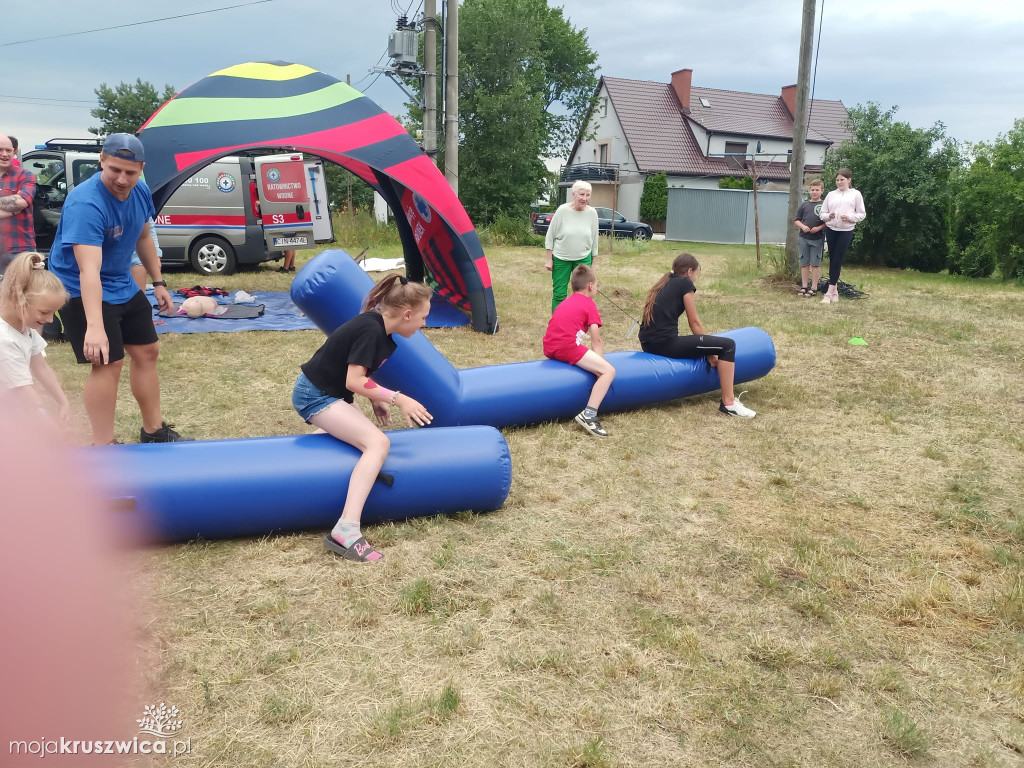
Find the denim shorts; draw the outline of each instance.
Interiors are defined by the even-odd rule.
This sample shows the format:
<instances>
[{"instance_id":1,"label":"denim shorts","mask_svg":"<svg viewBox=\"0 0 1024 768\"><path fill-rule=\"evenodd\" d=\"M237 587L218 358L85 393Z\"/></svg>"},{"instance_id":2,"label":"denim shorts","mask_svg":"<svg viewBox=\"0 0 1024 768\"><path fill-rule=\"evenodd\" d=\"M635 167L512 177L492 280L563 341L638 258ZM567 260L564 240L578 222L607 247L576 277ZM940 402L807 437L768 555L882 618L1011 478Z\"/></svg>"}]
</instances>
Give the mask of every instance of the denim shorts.
<instances>
[{"instance_id":1,"label":"denim shorts","mask_svg":"<svg viewBox=\"0 0 1024 768\"><path fill-rule=\"evenodd\" d=\"M131 267L143 266L140 258L137 253L133 253L131 259Z\"/></svg>"},{"instance_id":2,"label":"denim shorts","mask_svg":"<svg viewBox=\"0 0 1024 768\"><path fill-rule=\"evenodd\" d=\"M324 410L340 400L327 394L311 383L304 373L300 373L296 380L292 397L293 406L300 416L308 423L311 417Z\"/></svg>"}]
</instances>

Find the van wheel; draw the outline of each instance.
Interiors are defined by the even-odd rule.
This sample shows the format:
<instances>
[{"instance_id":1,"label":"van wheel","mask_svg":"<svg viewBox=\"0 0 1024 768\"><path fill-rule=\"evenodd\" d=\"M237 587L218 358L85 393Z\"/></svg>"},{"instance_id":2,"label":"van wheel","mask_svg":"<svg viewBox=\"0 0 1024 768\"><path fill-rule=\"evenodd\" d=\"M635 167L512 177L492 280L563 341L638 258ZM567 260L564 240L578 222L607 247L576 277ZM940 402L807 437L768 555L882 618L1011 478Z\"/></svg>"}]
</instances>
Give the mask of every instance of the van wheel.
<instances>
[{"instance_id":1,"label":"van wheel","mask_svg":"<svg viewBox=\"0 0 1024 768\"><path fill-rule=\"evenodd\" d=\"M210 236L201 238L194 243L190 252L190 260L193 270L201 274L210 276L219 275L229 275L235 272L237 265L237 259L233 247L225 241L219 238Z\"/></svg>"}]
</instances>

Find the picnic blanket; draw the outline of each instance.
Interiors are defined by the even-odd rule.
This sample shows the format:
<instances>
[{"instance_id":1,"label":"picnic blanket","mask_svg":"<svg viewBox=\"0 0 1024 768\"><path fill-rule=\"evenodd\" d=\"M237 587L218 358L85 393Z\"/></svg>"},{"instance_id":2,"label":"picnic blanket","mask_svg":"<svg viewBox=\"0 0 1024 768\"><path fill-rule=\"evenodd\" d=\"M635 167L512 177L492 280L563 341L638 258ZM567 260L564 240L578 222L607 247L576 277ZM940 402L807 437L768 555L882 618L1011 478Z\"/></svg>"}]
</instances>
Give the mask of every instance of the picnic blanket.
<instances>
[{"instance_id":1,"label":"picnic blanket","mask_svg":"<svg viewBox=\"0 0 1024 768\"><path fill-rule=\"evenodd\" d=\"M273 331L315 330L316 326L298 309L287 292L270 292L256 291L252 293L253 302L234 305L235 291L225 297L216 297L218 304L255 308L262 305L264 310L262 315L249 318L204 317L192 319L184 315L169 317L159 316L159 307L154 307L154 321L158 334L170 332L178 333L229 332L258 330ZM445 328L467 326L470 322L468 316L435 294L431 302L431 310L425 325L431 328ZM147 298L154 304L151 286L147 291Z\"/></svg>"},{"instance_id":2,"label":"picnic blanket","mask_svg":"<svg viewBox=\"0 0 1024 768\"><path fill-rule=\"evenodd\" d=\"M253 303L234 304L235 292L225 297L216 297L218 304L255 310L262 304L264 312L253 317L236 318L214 317L203 317L192 319L184 315L166 317L160 316L158 307L154 307L154 321L158 334L170 332L180 333L227 332L249 331L253 330L276 331L311 330L317 328L295 305L287 292L253 292ZM153 304L151 288L146 293Z\"/></svg>"}]
</instances>

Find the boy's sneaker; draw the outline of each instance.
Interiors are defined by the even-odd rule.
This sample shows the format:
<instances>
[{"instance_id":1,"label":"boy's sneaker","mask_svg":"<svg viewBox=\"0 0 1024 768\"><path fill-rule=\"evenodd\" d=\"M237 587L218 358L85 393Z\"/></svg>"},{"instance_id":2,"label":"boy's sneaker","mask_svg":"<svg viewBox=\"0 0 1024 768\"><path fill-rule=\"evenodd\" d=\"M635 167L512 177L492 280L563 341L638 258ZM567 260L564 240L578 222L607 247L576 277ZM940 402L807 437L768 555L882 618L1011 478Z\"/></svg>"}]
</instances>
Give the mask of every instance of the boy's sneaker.
<instances>
[{"instance_id":1,"label":"boy's sneaker","mask_svg":"<svg viewBox=\"0 0 1024 768\"><path fill-rule=\"evenodd\" d=\"M720 400L719 411L728 415L751 419L756 416L756 412L743 405L738 398L735 398L733 403L727 406Z\"/></svg>"},{"instance_id":2,"label":"boy's sneaker","mask_svg":"<svg viewBox=\"0 0 1024 768\"><path fill-rule=\"evenodd\" d=\"M608 432L603 428L596 416L591 419L587 418L582 411L575 417L575 421L580 424L583 428L591 434L597 436L604 437L608 436Z\"/></svg>"},{"instance_id":3,"label":"boy's sneaker","mask_svg":"<svg viewBox=\"0 0 1024 768\"><path fill-rule=\"evenodd\" d=\"M140 443L165 443L174 442L191 441L194 439L183 437L173 429L173 425L163 422L161 427L154 432L150 433L146 432L144 428L140 429Z\"/></svg>"}]
</instances>

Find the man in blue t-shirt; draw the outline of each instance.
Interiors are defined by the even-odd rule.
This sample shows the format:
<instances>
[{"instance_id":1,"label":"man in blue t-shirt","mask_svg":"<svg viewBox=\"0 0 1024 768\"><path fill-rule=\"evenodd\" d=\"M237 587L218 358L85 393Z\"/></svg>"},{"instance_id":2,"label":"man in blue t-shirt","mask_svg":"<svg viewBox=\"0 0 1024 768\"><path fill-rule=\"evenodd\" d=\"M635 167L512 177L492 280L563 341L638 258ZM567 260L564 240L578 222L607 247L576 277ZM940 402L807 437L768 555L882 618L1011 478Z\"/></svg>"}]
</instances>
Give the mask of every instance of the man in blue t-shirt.
<instances>
[{"instance_id":1,"label":"man in blue t-shirt","mask_svg":"<svg viewBox=\"0 0 1024 768\"><path fill-rule=\"evenodd\" d=\"M139 442L174 442L184 439L162 419L157 364L159 349L150 303L133 278L130 270L133 251L137 253L153 280L154 294L162 311L174 306L161 275L160 261L149 232L149 221L155 214L152 196L141 176L145 159L144 146L134 134L118 133L107 136L100 157L101 171L73 189L66 198L49 259L49 268L60 279L71 297L60 315L78 362L93 364L82 394L96 445L114 443L114 419L119 379L125 354L131 358L131 388L143 416Z\"/></svg>"}]
</instances>

